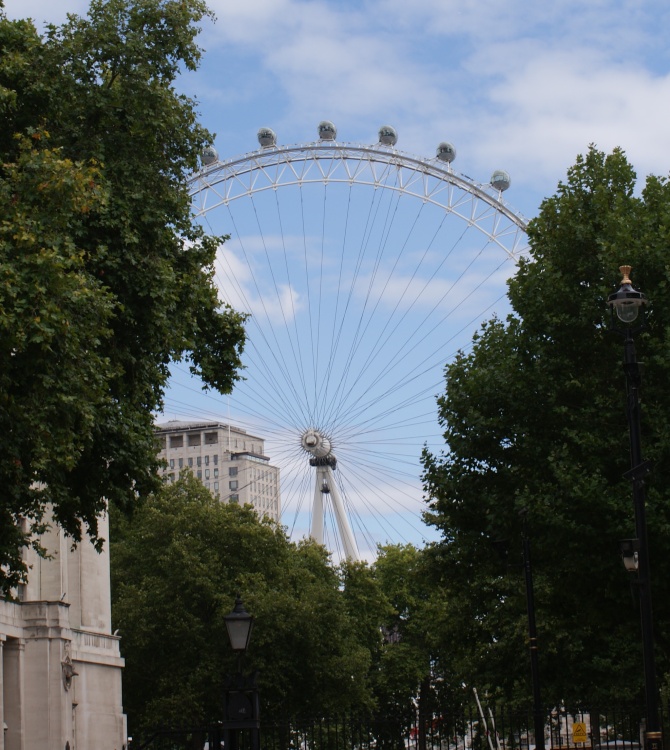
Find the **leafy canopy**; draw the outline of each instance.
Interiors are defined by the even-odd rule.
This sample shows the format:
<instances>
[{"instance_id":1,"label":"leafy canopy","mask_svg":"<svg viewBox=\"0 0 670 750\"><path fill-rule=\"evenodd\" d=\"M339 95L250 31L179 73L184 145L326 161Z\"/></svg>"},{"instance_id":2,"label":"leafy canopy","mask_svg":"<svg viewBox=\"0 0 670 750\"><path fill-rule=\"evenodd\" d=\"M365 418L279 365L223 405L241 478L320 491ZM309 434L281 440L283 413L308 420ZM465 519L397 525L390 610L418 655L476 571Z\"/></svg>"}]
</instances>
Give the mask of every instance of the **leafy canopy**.
<instances>
[{"instance_id":1,"label":"leafy canopy","mask_svg":"<svg viewBox=\"0 0 670 750\"><path fill-rule=\"evenodd\" d=\"M662 584L669 579L670 523L670 314L669 297L670 183L650 176L639 196L635 192L635 175L621 150L607 155L592 147L571 169L529 227L530 257L522 259L508 289L513 312L506 320L491 319L474 338L472 348L445 368L445 394L439 398L439 414L447 447L441 455L424 454L425 484L430 497L428 520L443 532L436 551L436 568L449 597L449 624L443 636L453 644L453 664L460 681L508 700L526 702L530 694L524 585L521 570L521 512L525 510L532 549L541 675L545 701L617 702L640 699L642 674L638 612L618 552L618 540L635 535L630 485L623 475L630 465L620 338L608 331L607 296L620 285L619 265L633 265L633 283L653 300L648 329L638 337L638 353L643 363L643 447L656 467L649 481L648 514L659 664L667 672L670 601Z\"/></svg>"},{"instance_id":2,"label":"leafy canopy","mask_svg":"<svg viewBox=\"0 0 670 750\"><path fill-rule=\"evenodd\" d=\"M220 503L189 473L160 489L135 514L131 523L116 514L111 547L114 628L120 629L126 666L124 673L124 706L132 728L189 723L195 725L222 719L224 677L237 671L223 618L232 609L237 592L241 594L246 608L256 618L244 670L258 670L263 721L285 721L287 716L322 716L369 708L372 699L368 678L370 651L360 637L357 617L347 604L339 571L331 565L326 550L310 541L290 543L283 529L268 520L260 520L252 507Z\"/></svg>"},{"instance_id":3,"label":"leafy canopy","mask_svg":"<svg viewBox=\"0 0 670 750\"><path fill-rule=\"evenodd\" d=\"M220 238L206 237L192 219L185 180L211 136L196 121L194 103L174 89L179 69L195 69L201 53L195 42L199 24L209 13L201 0L93 0L87 18L73 16L41 37L29 21L9 21L0 7L0 428L0 588L6 592L26 575L20 550L38 530L45 507L52 504L55 520L77 541L85 530L97 541L97 517L107 501L125 508L156 487L156 455L151 414L160 408L171 362L185 357L208 386L226 392L234 384L244 338L243 317L220 303L213 281L213 265Z\"/></svg>"}]
</instances>

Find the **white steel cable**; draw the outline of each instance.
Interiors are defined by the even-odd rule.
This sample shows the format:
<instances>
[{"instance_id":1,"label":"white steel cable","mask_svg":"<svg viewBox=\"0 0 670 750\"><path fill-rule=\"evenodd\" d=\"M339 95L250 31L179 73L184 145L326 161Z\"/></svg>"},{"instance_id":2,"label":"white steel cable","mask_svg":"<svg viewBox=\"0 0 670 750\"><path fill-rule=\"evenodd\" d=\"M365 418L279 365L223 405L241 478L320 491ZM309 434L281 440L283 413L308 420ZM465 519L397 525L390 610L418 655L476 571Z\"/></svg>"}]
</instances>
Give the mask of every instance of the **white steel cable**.
<instances>
[{"instance_id":1,"label":"white steel cable","mask_svg":"<svg viewBox=\"0 0 670 750\"><path fill-rule=\"evenodd\" d=\"M443 366L459 348L467 350L472 333L491 312L505 313L505 281L526 249L525 220L510 208L497 190L454 172L449 164L433 159L419 159L385 146L362 146L325 141L298 146L269 148L208 166L192 178L190 186L195 211L213 233L232 235L217 256L217 280L224 298L238 310L250 313L244 378L230 398L234 422L266 438L266 451L281 468L283 520L295 534L305 533L313 491L307 454L300 446L300 434L310 426L331 436L337 461L336 482L367 557L380 542L421 540L427 531L421 527L420 453L424 443L439 451L441 441L435 397L443 388ZM174 392L166 401L166 412L187 414L186 398ZM204 410L214 415L224 413L211 395ZM336 543L332 518L324 526L328 539Z\"/></svg>"}]
</instances>

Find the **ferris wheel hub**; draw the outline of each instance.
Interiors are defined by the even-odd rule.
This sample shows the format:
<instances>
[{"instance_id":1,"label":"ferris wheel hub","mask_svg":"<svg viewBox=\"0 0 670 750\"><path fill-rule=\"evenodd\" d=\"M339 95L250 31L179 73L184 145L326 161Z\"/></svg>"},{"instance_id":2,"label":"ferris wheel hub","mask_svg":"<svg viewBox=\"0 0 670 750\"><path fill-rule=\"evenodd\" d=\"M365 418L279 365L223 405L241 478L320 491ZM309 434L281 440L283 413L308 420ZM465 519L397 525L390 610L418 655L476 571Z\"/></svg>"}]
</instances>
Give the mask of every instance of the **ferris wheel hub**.
<instances>
[{"instance_id":1,"label":"ferris wheel hub","mask_svg":"<svg viewBox=\"0 0 670 750\"><path fill-rule=\"evenodd\" d=\"M384 124L371 144L340 142L335 124L325 120L318 124L317 140L282 146L269 126L258 129L258 150L221 161L211 144L201 155L201 168L188 181L195 216L205 220L210 211L227 210L237 239L218 252L217 281L224 299L239 311L251 313L250 342L254 324L258 359L250 361L248 384L235 389L241 409L257 414L259 389L268 401L268 429L279 428L287 459L301 453L300 469L314 480L310 536L324 543L324 511L335 515L345 556L357 559L356 544L346 513L368 505L370 493L388 487L389 499L382 512L399 516L391 507L399 504L404 514L411 507L397 501L392 477L403 469L390 446L405 446L404 463L413 467L424 443L442 445L442 436L416 411L427 387L433 390L454 342L432 333L451 315L486 281L498 278L502 264L487 248L496 244L514 263L527 251L526 220L507 205L502 194L511 184L509 173L498 169L484 184L451 169L457 150L451 142L441 141L434 155L416 156L397 150L398 132ZM457 248L478 253L468 261L469 277L462 295L451 295L454 269L442 264ZM284 515L292 501L297 519L308 484L283 482ZM419 465L403 472L402 482L411 481L407 499L421 506ZM471 227L483 236L482 242L466 240L463 233ZM301 244L304 263L295 263L293 238ZM409 234L389 232L391 215L396 226L407 226ZM379 524L381 537L387 536L387 520ZM482 316L490 309L482 296ZM338 472L335 451L343 458Z\"/></svg>"},{"instance_id":2,"label":"ferris wheel hub","mask_svg":"<svg viewBox=\"0 0 670 750\"><path fill-rule=\"evenodd\" d=\"M324 458L330 455L332 451L332 444L329 438L319 430L313 429L307 429L301 437L301 445L304 450L316 458Z\"/></svg>"}]
</instances>

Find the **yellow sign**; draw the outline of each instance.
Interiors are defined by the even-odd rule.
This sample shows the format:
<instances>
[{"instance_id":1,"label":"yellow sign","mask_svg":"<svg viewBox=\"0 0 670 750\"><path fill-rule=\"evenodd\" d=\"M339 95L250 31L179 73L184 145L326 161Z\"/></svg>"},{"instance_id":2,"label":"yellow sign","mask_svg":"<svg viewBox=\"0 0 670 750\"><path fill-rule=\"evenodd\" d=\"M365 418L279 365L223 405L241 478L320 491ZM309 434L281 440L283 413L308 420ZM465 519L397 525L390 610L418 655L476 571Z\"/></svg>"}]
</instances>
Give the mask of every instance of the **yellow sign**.
<instances>
[{"instance_id":1,"label":"yellow sign","mask_svg":"<svg viewBox=\"0 0 670 750\"><path fill-rule=\"evenodd\" d=\"M573 743L585 743L587 740L587 733L586 724L583 722L574 722L572 727Z\"/></svg>"}]
</instances>

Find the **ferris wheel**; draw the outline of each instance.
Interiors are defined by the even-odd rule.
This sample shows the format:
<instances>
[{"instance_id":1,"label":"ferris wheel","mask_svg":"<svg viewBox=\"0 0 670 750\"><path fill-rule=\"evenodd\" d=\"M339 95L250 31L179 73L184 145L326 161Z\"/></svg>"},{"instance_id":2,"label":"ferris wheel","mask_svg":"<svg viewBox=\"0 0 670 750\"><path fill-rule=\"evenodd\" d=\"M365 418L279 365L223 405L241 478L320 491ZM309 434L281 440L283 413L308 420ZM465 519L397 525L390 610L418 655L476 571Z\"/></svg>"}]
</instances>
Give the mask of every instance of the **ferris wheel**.
<instances>
[{"instance_id":1,"label":"ferris wheel","mask_svg":"<svg viewBox=\"0 0 670 750\"><path fill-rule=\"evenodd\" d=\"M372 146L339 142L334 124L324 121L318 125L318 141L282 147L269 127L258 131L259 150L222 161L213 147L204 151L202 169L188 181L194 212L210 233L231 235L218 251L216 275L222 298L240 312L249 313L244 378L230 397L229 413L266 436L267 452L281 468L282 521L294 535L309 534L340 558L368 557L380 543L416 541L426 533L422 525L421 452L425 446L437 453L443 447L435 397L443 390L443 368L458 350L468 346L474 332L488 316L506 313L506 280L527 248L526 220L502 199L511 181L506 171L495 171L489 183L481 184L451 168L457 152L451 143L440 143L435 158L419 158L397 150L397 131L385 125Z\"/></svg>"}]
</instances>

